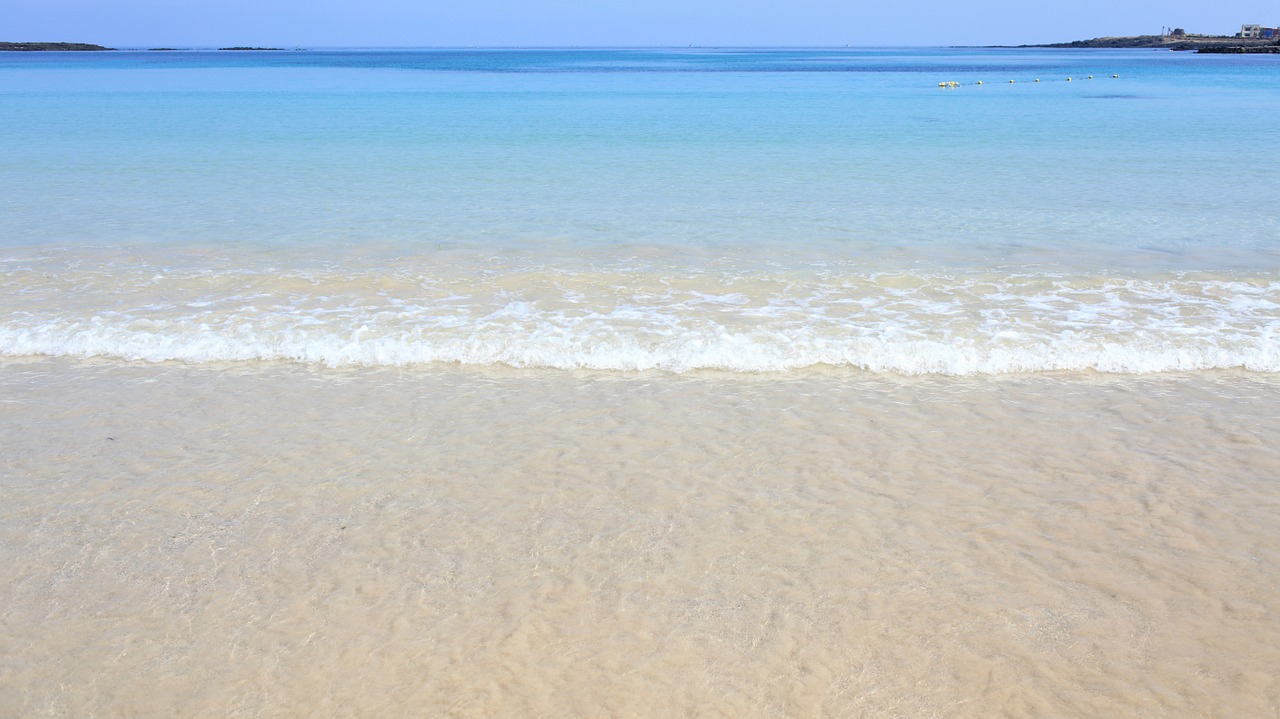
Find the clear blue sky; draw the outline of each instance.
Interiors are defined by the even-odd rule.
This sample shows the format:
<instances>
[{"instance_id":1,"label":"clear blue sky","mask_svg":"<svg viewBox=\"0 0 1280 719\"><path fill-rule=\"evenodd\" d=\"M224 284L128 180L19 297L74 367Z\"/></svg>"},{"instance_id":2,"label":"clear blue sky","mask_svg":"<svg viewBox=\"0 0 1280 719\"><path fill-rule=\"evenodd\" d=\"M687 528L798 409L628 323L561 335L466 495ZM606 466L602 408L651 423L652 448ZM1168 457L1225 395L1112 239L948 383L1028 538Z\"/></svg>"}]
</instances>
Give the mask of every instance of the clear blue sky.
<instances>
[{"instance_id":1,"label":"clear blue sky","mask_svg":"<svg viewBox=\"0 0 1280 719\"><path fill-rule=\"evenodd\" d=\"M598 45L906 45L1013 44L1062 41L1106 35L1157 34L1163 26L1181 26L1189 32L1234 34L1242 23L1280 24L1280 3L1275 0L1141 0L1086 0L1052 4L1023 0L756 0L375 0L0 0L0 40L95 42L115 46L205 46L234 45L325 46Z\"/></svg>"}]
</instances>

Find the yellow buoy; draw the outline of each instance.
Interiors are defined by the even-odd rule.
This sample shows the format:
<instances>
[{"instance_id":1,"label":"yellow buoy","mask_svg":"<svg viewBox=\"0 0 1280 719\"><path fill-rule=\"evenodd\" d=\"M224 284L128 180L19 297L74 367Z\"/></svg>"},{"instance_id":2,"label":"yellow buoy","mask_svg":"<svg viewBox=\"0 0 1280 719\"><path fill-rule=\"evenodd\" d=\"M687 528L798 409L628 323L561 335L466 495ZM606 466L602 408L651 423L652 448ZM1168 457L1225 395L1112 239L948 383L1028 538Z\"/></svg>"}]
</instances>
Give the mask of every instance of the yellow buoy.
<instances>
[{"instance_id":1,"label":"yellow buoy","mask_svg":"<svg viewBox=\"0 0 1280 719\"><path fill-rule=\"evenodd\" d=\"M981 85L983 84L982 81L977 81L976 85Z\"/></svg>"},{"instance_id":2,"label":"yellow buoy","mask_svg":"<svg viewBox=\"0 0 1280 719\"><path fill-rule=\"evenodd\" d=\"M1092 77L1094 76L1090 75L1086 78L1090 80L1094 78Z\"/></svg>"},{"instance_id":3,"label":"yellow buoy","mask_svg":"<svg viewBox=\"0 0 1280 719\"><path fill-rule=\"evenodd\" d=\"M1118 74L1114 74L1110 77L1114 78L1118 78L1119 76Z\"/></svg>"},{"instance_id":4,"label":"yellow buoy","mask_svg":"<svg viewBox=\"0 0 1280 719\"><path fill-rule=\"evenodd\" d=\"M1009 83L1012 84L1015 82L1015 81L1011 79L1010 81L1009 79Z\"/></svg>"},{"instance_id":5,"label":"yellow buoy","mask_svg":"<svg viewBox=\"0 0 1280 719\"><path fill-rule=\"evenodd\" d=\"M1069 77L1065 79L1067 82L1071 82L1073 78Z\"/></svg>"},{"instance_id":6,"label":"yellow buoy","mask_svg":"<svg viewBox=\"0 0 1280 719\"><path fill-rule=\"evenodd\" d=\"M947 85L947 83L943 82L939 82L938 85L940 87L946 87Z\"/></svg>"},{"instance_id":7,"label":"yellow buoy","mask_svg":"<svg viewBox=\"0 0 1280 719\"><path fill-rule=\"evenodd\" d=\"M1036 83L1039 83L1040 81L1037 77L1035 80Z\"/></svg>"}]
</instances>

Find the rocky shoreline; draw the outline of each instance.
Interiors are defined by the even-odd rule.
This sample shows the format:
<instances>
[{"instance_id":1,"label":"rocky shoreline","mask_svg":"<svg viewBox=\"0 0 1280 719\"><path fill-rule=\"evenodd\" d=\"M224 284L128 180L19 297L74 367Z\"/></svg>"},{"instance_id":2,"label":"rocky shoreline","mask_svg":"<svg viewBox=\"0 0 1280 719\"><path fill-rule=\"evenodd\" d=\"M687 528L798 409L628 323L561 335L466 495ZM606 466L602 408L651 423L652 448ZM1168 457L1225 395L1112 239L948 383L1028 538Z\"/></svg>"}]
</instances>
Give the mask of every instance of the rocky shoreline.
<instances>
[{"instance_id":1,"label":"rocky shoreline","mask_svg":"<svg viewBox=\"0 0 1280 719\"><path fill-rule=\"evenodd\" d=\"M1263 46L1222 46L1204 47L1196 49L1196 53L1226 54L1280 54L1280 45L1267 45Z\"/></svg>"},{"instance_id":2,"label":"rocky shoreline","mask_svg":"<svg viewBox=\"0 0 1280 719\"><path fill-rule=\"evenodd\" d=\"M1023 48L1141 48L1164 49L1176 51L1193 51L1203 53L1280 53L1280 47L1273 40L1247 39L1231 36L1201 35L1184 35L1156 35L1103 37L1069 42L1016 46Z\"/></svg>"}]
</instances>

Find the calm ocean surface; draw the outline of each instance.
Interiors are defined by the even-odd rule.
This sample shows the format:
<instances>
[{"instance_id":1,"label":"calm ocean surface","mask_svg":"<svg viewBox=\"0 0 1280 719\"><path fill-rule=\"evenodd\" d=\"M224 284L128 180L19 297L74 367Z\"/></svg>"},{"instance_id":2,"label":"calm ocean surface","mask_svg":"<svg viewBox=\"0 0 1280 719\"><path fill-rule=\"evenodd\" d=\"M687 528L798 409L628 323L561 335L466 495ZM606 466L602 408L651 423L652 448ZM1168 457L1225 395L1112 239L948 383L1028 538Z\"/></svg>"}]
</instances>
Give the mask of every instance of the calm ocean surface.
<instances>
[{"instance_id":1,"label":"calm ocean surface","mask_svg":"<svg viewBox=\"0 0 1280 719\"><path fill-rule=\"evenodd\" d=\"M513 50L4 53L0 65L0 353L182 361L267 360L338 366L444 362L561 368L778 371L825 365L883 372L960 374L1080 370L1133 373L1222 368L1280 372L1280 170L1273 153L1280 126L1280 94L1271 91L1280 57L1035 49Z\"/></svg>"}]
</instances>

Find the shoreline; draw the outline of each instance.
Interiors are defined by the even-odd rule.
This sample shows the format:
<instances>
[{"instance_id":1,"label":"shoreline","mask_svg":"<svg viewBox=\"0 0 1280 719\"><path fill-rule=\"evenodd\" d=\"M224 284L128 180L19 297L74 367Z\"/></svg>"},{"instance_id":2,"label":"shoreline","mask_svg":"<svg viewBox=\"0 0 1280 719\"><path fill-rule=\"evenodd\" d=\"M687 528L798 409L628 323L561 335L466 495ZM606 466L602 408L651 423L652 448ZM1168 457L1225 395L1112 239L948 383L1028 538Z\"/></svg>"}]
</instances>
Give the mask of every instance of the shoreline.
<instances>
[{"instance_id":1,"label":"shoreline","mask_svg":"<svg viewBox=\"0 0 1280 719\"><path fill-rule=\"evenodd\" d=\"M1011 46L990 46L1011 48L1096 49L1165 49L1175 51L1253 53L1269 53L1280 52L1280 47L1274 40L1250 39L1228 36L1184 35L1149 35L1145 36L1108 36L1062 43L1031 44Z\"/></svg>"}]
</instances>

